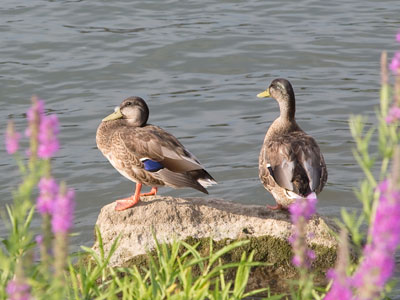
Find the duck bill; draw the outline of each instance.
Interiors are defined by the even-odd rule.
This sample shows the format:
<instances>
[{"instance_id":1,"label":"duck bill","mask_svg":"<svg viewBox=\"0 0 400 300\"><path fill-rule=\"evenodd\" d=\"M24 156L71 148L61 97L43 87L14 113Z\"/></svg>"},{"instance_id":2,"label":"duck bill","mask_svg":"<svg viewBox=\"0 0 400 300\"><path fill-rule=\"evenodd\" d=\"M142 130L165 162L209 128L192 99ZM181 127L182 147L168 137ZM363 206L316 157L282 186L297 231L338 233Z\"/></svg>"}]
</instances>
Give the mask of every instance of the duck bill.
<instances>
[{"instance_id":1,"label":"duck bill","mask_svg":"<svg viewBox=\"0 0 400 300\"><path fill-rule=\"evenodd\" d=\"M256 97L260 98L264 98L271 97L268 89L263 92L256 95L258 96Z\"/></svg>"},{"instance_id":2,"label":"duck bill","mask_svg":"<svg viewBox=\"0 0 400 300\"><path fill-rule=\"evenodd\" d=\"M119 119L123 117L123 116L119 108L116 108L115 112L109 115L102 120L103 122L105 121L109 121Z\"/></svg>"}]
</instances>

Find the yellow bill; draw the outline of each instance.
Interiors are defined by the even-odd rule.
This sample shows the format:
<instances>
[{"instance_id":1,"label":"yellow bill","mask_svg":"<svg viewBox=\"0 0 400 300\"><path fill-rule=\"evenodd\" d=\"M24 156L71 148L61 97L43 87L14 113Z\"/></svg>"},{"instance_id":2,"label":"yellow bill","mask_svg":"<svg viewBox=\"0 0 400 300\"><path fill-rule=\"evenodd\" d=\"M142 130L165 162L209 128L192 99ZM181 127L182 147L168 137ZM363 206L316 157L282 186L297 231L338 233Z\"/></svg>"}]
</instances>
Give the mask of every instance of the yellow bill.
<instances>
[{"instance_id":1,"label":"yellow bill","mask_svg":"<svg viewBox=\"0 0 400 300\"><path fill-rule=\"evenodd\" d=\"M258 94L257 95L258 98L262 98L271 97L268 89L263 92Z\"/></svg>"},{"instance_id":2,"label":"yellow bill","mask_svg":"<svg viewBox=\"0 0 400 300\"><path fill-rule=\"evenodd\" d=\"M103 121L109 121L119 119L123 117L123 116L118 106L115 110L115 112L109 115L102 120Z\"/></svg>"}]
</instances>

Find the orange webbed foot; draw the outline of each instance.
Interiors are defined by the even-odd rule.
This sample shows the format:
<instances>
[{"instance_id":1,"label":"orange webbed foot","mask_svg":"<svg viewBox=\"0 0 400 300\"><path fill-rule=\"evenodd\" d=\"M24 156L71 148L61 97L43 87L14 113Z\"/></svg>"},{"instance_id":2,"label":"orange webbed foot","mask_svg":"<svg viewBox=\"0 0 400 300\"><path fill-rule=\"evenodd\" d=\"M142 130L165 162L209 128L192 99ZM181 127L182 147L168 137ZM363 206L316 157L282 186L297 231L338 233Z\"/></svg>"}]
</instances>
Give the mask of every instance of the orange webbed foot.
<instances>
[{"instance_id":1,"label":"orange webbed foot","mask_svg":"<svg viewBox=\"0 0 400 300\"><path fill-rule=\"evenodd\" d=\"M157 194L158 188L156 187L152 187L151 191L147 193L143 193L139 195L141 196L150 196L155 195Z\"/></svg>"},{"instance_id":2,"label":"orange webbed foot","mask_svg":"<svg viewBox=\"0 0 400 300\"><path fill-rule=\"evenodd\" d=\"M117 211L121 211L132 207L138 203L139 201L139 197L137 197L131 196L131 197L123 199L117 200L116 203L115 210Z\"/></svg>"},{"instance_id":3,"label":"orange webbed foot","mask_svg":"<svg viewBox=\"0 0 400 300\"><path fill-rule=\"evenodd\" d=\"M270 210L286 210L288 209L284 207L280 204L276 204L275 206L267 205L266 207Z\"/></svg>"},{"instance_id":4,"label":"orange webbed foot","mask_svg":"<svg viewBox=\"0 0 400 300\"><path fill-rule=\"evenodd\" d=\"M157 191L157 187L152 187L151 191L148 193L144 193L142 194L140 193L142 185L141 183L137 183L136 186L135 190L135 194L130 197L118 200L116 202L115 210L117 211L121 211L132 207L137 204L140 200L140 196L147 196L156 195Z\"/></svg>"}]
</instances>

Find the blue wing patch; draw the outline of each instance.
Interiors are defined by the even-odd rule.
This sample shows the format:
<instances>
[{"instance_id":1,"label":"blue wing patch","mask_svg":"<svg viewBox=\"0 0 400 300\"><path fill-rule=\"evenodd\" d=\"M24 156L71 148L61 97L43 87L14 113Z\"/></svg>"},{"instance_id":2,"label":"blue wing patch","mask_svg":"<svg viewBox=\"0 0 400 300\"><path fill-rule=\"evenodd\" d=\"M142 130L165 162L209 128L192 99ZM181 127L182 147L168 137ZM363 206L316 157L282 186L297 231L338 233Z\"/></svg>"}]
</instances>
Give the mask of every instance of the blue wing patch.
<instances>
[{"instance_id":1,"label":"blue wing patch","mask_svg":"<svg viewBox=\"0 0 400 300\"><path fill-rule=\"evenodd\" d=\"M159 171L159 170L164 168L164 166L159 162L148 159L146 159L142 161L144 165L144 169L147 171L151 172L155 172Z\"/></svg>"}]
</instances>

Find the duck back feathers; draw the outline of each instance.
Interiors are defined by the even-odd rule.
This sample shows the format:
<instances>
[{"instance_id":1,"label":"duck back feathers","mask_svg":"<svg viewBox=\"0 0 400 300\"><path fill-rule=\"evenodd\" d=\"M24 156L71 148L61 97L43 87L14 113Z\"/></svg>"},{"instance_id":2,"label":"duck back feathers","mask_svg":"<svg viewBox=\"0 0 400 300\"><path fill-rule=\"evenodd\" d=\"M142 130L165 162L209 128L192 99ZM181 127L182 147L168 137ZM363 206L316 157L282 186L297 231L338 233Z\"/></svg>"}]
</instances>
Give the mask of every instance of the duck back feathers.
<instances>
[{"instance_id":1,"label":"duck back feathers","mask_svg":"<svg viewBox=\"0 0 400 300\"><path fill-rule=\"evenodd\" d=\"M279 186L295 193L303 197L315 191L318 193L324 186L326 179L326 169L324 160L314 139L310 136L301 131L297 131L289 134L278 136L266 140L260 153L260 178L264 184L269 184L267 177L271 176L270 180L274 180ZM270 168L264 168L266 164Z\"/></svg>"},{"instance_id":2,"label":"duck back feathers","mask_svg":"<svg viewBox=\"0 0 400 300\"><path fill-rule=\"evenodd\" d=\"M174 136L157 126L149 124L143 124L143 120L147 120L147 116L141 116L140 113L148 114L148 110L147 105L143 105L144 100L138 97L130 97L123 101L119 107L122 117L114 120L107 121L103 121L98 128L96 136L96 140L98 147L101 151L109 160L112 165L124 176L133 181L142 183L151 186L161 186L166 185L176 188L191 187L208 194L206 187L216 183L210 174L206 171L197 158L184 147Z\"/></svg>"}]
</instances>

